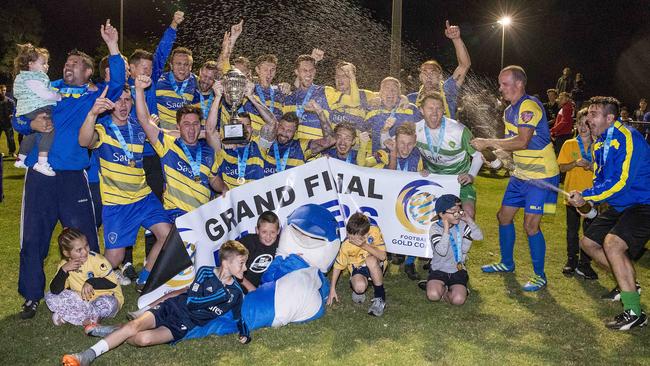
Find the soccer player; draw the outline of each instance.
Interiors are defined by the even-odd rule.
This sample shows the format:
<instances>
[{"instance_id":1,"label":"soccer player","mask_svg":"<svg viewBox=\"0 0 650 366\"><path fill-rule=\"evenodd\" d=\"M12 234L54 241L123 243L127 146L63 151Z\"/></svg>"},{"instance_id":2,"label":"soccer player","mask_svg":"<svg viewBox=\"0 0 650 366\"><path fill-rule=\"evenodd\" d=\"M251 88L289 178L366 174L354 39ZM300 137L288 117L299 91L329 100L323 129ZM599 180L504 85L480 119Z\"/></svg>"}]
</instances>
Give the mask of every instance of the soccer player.
<instances>
[{"instance_id":1,"label":"soccer player","mask_svg":"<svg viewBox=\"0 0 650 366\"><path fill-rule=\"evenodd\" d=\"M243 292L237 280L242 278L245 270L248 251L242 244L236 241L227 241L220 249L222 263L219 269L206 266L199 268L194 280L185 293L167 299L146 312L142 315L118 328L114 326L98 326L90 331L92 335L107 334L104 338L91 347L80 353L63 355L62 366L86 366L93 362L96 358L126 342L139 347L178 342L190 331L196 327L208 324L211 320L231 312L233 318L237 323L240 344L248 344L252 339L249 330L241 314L243 299Z\"/></svg>"},{"instance_id":2,"label":"soccer player","mask_svg":"<svg viewBox=\"0 0 650 366\"><path fill-rule=\"evenodd\" d=\"M226 146L218 152L216 165L218 169L211 183L217 192L223 192L251 181L264 178L264 154L269 148L274 138L274 130L277 126L277 122L272 112L257 99L253 97L254 84L249 81L245 93L247 98L256 108L266 123L261 129L259 137L254 135L250 116L246 113L239 113L240 122L244 125L244 136L248 142L232 146ZM219 81L217 85L218 90L216 103L220 103L221 99L228 103L229 95L223 95L223 87ZM217 121L216 130L220 128ZM217 112L217 116L222 115Z\"/></svg>"},{"instance_id":3,"label":"soccer player","mask_svg":"<svg viewBox=\"0 0 650 366\"><path fill-rule=\"evenodd\" d=\"M366 300L365 292L368 287L369 278L371 279L374 291L374 295L368 313L374 316L379 316L383 315L386 303L383 281L383 270L386 257L385 244L380 229L376 226L371 224L367 216L362 213L358 212L350 216L346 225L347 238L342 244L333 266L329 296L327 300L327 305L331 305L335 301L339 301L336 291L336 284L342 271L346 269L350 272L350 285L352 289L352 297L354 303L361 304Z\"/></svg>"},{"instance_id":4,"label":"soccer player","mask_svg":"<svg viewBox=\"0 0 650 366\"><path fill-rule=\"evenodd\" d=\"M138 119L148 139L153 142L153 148L160 157L165 175L166 188L163 197L164 207L171 221L184 214L195 209L209 201L211 196L210 185L210 179L215 171L216 153L221 148L218 134L215 130L217 108L215 103L211 108L206 129L206 139L199 140L203 111L194 105L185 105L177 111L177 125L180 136L172 135L167 131L158 127L157 116L149 115L145 103L141 103L144 99L144 92L152 80L144 76L140 76L136 81L136 107L138 111Z\"/></svg>"},{"instance_id":5,"label":"soccer player","mask_svg":"<svg viewBox=\"0 0 650 366\"><path fill-rule=\"evenodd\" d=\"M214 92L212 88L216 80L220 79L222 75L220 69L218 62L213 60L208 60L203 65L199 71L198 87L195 99L198 99L198 105L202 112L201 120L207 119L212 105L215 98Z\"/></svg>"},{"instance_id":6,"label":"soccer player","mask_svg":"<svg viewBox=\"0 0 650 366\"><path fill-rule=\"evenodd\" d=\"M458 181L461 185L460 196L464 212L471 218L475 217L476 190L472 184L483 163L482 154L473 148L470 143L472 135L468 128L454 120L444 116L444 100L440 94L433 92L423 98L419 109L423 117L416 125L417 141L417 146L423 159L426 170L433 174L458 175Z\"/></svg>"},{"instance_id":7,"label":"soccer player","mask_svg":"<svg viewBox=\"0 0 650 366\"><path fill-rule=\"evenodd\" d=\"M183 47L178 47L173 50L171 56L171 71L164 73L156 83L156 88L157 106L160 118L160 127L171 130L175 129L176 119L176 110L180 109L183 105L192 103L198 87L197 77L192 73L193 58L191 49Z\"/></svg>"},{"instance_id":8,"label":"soccer player","mask_svg":"<svg viewBox=\"0 0 650 366\"><path fill-rule=\"evenodd\" d=\"M463 85L466 75L470 68L471 62L468 52L461 38L460 29L458 26L451 26L448 20L446 21L445 36L452 40L456 53L458 64L451 77L446 80L442 81L442 67L437 61L431 60L424 62L420 67L420 73L419 77L422 84L418 92L415 92L408 95L409 101L415 104L419 107L424 97L431 92L437 92L443 97L444 115L449 118L455 118L457 106L457 101L458 89Z\"/></svg>"},{"instance_id":9,"label":"soccer player","mask_svg":"<svg viewBox=\"0 0 650 366\"><path fill-rule=\"evenodd\" d=\"M329 113L330 107L338 98L338 93L332 88L327 88L323 86L314 84L314 79L316 75L316 59L309 55L299 55L296 61L294 73L297 76L298 88L285 98L283 108L283 113L294 112L300 118L300 125L297 132L297 138L302 139L317 139L323 137L318 116L315 113L306 111L305 108L310 100L314 100L325 110Z\"/></svg>"},{"instance_id":10,"label":"soccer player","mask_svg":"<svg viewBox=\"0 0 650 366\"><path fill-rule=\"evenodd\" d=\"M415 105L411 104L404 106L400 103L401 99L401 83L396 78L388 77L381 81L379 95L380 93L381 105L377 108L367 112L362 131L370 131L371 135L373 153L382 148L381 143L381 137L382 133L388 133L391 137L395 135L395 131L398 126L406 122L416 122L421 119L420 113Z\"/></svg>"},{"instance_id":11,"label":"soccer player","mask_svg":"<svg viewBox=\"0 0 650 366\"><path fill-rule=\"evenodd\" d=\"M638 260L644 252L644 248L650 238L650 177L650 148L639 132L633 128L624 125L616 119L619 109L619 102L615 98L598 96L590 99L587 118L592 134L597 137L594 147L594 186L581 192L572 191L569 203L577 207L583 206L589 202L609 205L593 221L585 232L580 244L581 248L599 264L614 273L618 287L612 292L620 298L624 311L605 324L609 329L626 330L647 325L648 321L646 314L642 310L640 302L640 288L636 281L633 261Z\"/></svg>"},{"instance_id":12,"label":"soccer player","mask_svg":"<svg viewBox=\"0 0 650 366\"><path fill-rule=\"evenodd\" d=\"M114 103L105 98L103 94L97 100L87 116L79 131L78 144L98 151L100 182L100 190L103 204L102 215L104 227L105 256L115 269L124 259L125 247L134 246L140 226L150 230L156 238L156 242L152 248L136 283L139 288L143 287L167 236L171 228L170 222L160 202L146 183L142 159L145 136L140 124L131 117L132 99L129 88L125 87L121 97ZM98 117L106 111L111 111L111 115L97 121Z\"/></svg>"},{"instance_id":13,"label":"soccer player","mask_svg":"<svg viewBox=\"0 0 650 366\"><path fill-rule=\"evenodd\" d=\"M527 95L525 90L527 77L523 67L510 65L504 68L499 75L500 90L505 100L511 103L504 112L505 132L505 139L488 139L478 138L471 141L471 145L478 151L490 148L512 152L516 169L511 176L498 214L501 262L483 266L482 271L487 273L512 272L516 269L513 257L515 239L514 216L520 208L524 208L524 228L528 238L533 267L535 273L523 287L523 291L537 291L547 286L547 279L544 270L546 243L539 225L543 214L551 214L555 212L557 197L557 192L539 186L546 185L557 186L559 182L559 171L550 137L548 125L543 106L537 98Z\"/></svg>"},{"instance_id":14,"label":"soccer player","mask_svg":"<svg viewBox=\"0 0 650 366\"><path fill-rule=\"evenodd\" d=\"M356 67L352 63L341 61L336 65L335 72L335 87L339 95L338 99L330 106L331 110L329 116L331 123L336 124L346 121L352 123L358 130L362 129L366 114L370 107L368 102L375 97L376 93L366 90L359 89L356 78Z\"/></svg>"},{"instance_id":15,"label":"soccer player","mask_svg":"<svg viewBox=\"0 0 650 366\"><path fill-rule=\"evenodd\" d=\"M63 79L53 83L62 95L62 99L53 109L51 118L43 113L29 123L18 119L14 125L20 134L28 134L34 131L47 132L52 130L53 120L58 129L49 155L50 164L57 174L55 177L48 177L29 169L26 174L23 198L23 210L21 216L21 238L20 265L18 285L19 293L26 299L19 316L23 319L32 318L35 314L45 286L45 275L43 271L43 263L47 255L53 230L59 220L66 227L76 226L87 237L90 249L98 253L99 250L91 197L83 169L89 165L87 150L78 145L78 131L86 114L102 92L89 83L94 68L92 58L77 50L68 54L63 70ZM114 77L108 85L108 90L105 95L108 99L116 100L120 97L125 80L124 62L119 54L117 30L108 21L101 28L101 35L108 47L110 55L109 62L111 73ZM32 166L35 162L37 154L36 149L27 156L26 164Z\"/></svg>"},{"instance_id":16,"label":"soccer player","mask_svg":"<svg viewBox=\"0 0 650 366\"><path fill-rule=\"evenodd\" d=\"M279 121L283 114L283 105L285 94L280 86L272 84L276 74L278 60L276 56L272 54L265 54L257 58L255 70L259 82L255 84L255 88L253 97L257 99L271 111L275 116ZM258 134L264 122L257 110L252 103L245 103L243 106L244 111L248 113L251 117L253 129Z\"/></svg>"}]
</instances>

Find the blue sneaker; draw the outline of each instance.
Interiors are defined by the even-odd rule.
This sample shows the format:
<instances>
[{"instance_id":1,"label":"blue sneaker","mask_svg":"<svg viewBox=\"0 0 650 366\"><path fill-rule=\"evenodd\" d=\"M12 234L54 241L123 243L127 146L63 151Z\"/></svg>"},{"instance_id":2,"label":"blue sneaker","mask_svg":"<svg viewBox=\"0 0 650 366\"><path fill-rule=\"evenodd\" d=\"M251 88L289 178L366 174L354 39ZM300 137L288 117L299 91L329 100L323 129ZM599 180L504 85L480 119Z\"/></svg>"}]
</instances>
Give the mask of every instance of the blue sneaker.
<instances>
[{"instance_id":1,"label":"blue sneaker","mask_svg":"<svg viewBox=\"0 0 650 366\"><path fill-rule=\"evenodd\" d=\"M514 264L510 267L502 263L493 263L491 264L485 265L481 267L481 270L485 273L494 273L503 272L507 273L514 272L515 268Z\"/></svg>"},{"instance_id":2,"label":"blue sneaker","mask_svg":"<svg viewBox=\"0 0 650 366\"><path fill-rule=\"evenodd\" d=\"M547 283L547 281L545 278L538 275L534 275L534 276L530 278L528 282L521 288L525 291L527 291L532 292L540 290L545 287L546 287Z\"/></svg>"}]
</instances>

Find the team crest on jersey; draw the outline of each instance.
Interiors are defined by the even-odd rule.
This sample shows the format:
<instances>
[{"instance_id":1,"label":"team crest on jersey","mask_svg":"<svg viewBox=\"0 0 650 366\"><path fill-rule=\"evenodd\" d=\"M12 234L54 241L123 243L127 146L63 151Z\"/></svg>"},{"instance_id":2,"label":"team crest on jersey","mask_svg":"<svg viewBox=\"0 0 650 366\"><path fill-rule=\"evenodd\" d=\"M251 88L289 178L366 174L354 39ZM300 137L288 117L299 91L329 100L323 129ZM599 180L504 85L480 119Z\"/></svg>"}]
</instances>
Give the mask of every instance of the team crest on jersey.
<instances>
[{"instance_id":1,"label":"team crest on jersey","mask_svg":"<svg viewBox=\"0 0 650 366\"><path fill-rule=\"evenodd\" d=\"M146 136L144 132L139 132L138 134L138 138L141 143L144 143Z\"/></svg>"},{"instance_id":2,"label":"team crest on jersey","mask_svg":"<svg viewBox=\"0 0 650 366\"><path fill-rule=\"evenodd\" d=\"M116 232L112 232L108 234L108 239L111 244L115 244L116 241L118 237L118 234Z\"/></svg>"},{"instance_id":3,"label":"team crest on jersey","mask_svg":"<svg viewBox=\"0 0 650 366\"><path fill-rule=\"evenodd\" d=\"M89 278L94 278L94 274L91 270L89 273L88 271L87 278L91 279Z\"/></svg>"},{"instance_id":4,"label":"team crest on jersey","mask_svg":"<svg viewBox=\"0 0 650 366\"><path fill-rule=\"evenodd\" d=\"M535 112L529 111L525 111L520 114L520 119L524 122L526 123L533 119L534 113Z\"/></svg>"}]
</instances>

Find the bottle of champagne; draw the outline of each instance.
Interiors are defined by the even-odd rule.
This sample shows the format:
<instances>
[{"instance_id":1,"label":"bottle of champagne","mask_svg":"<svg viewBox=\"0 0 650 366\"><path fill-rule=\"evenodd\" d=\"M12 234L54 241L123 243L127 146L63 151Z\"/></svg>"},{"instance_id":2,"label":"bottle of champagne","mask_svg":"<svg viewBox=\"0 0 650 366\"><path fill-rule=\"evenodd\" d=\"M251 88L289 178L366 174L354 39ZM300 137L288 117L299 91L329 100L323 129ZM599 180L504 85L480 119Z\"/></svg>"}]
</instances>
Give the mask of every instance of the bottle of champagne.
<instances>
[{"instance_id":1,"label":"bottle of champagne","mask_svg":"<svg viewBox=\"0 0 650 366\"><path fill-rule=\"evenodd\" d=\"M590 202L585 202L585 204L581 206L577 207L577 209L581 215L589 219L592 219L596 217L598 212L597 211Z\"/></svg>"}]
</instances>

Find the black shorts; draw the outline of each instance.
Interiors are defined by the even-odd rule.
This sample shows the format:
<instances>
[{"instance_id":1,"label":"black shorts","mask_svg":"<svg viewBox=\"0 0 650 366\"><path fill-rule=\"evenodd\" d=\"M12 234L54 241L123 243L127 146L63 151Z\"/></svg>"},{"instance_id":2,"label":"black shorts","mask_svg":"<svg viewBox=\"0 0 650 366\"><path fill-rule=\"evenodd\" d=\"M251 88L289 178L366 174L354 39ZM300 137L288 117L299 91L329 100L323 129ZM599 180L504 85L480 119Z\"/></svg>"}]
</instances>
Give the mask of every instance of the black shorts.
<instances>
[{"instance_id":1,"label":"black shorts","mask_svg":"<svg viewBox=\"0 0 650 366\"><path fill-rule=\"evenodd\" d=\"M633 260L638 260L644 252L646 243L650 240L650 205L636 205L619 212L611 207L598 215L586 230L584 236L592 240L602 246L604 242L606 235L610 233L616 235L626 242L628 249L628 255Z\"/></svg>"},{"instance_id":2,"label":"black shorts","mask_svg":"<svg viewBox=\"0 0 650 366\"><path fill-rule=\"evenodd\" d=\"M368 281L372 281L371 276L369 269L365 264L363 265L358 267L353 265L352 267L352 271L350 277L350 281L353 275L359 274L367 278ZM382 272L385 272L384 264L383 260L379 262L380 267L382 270Z\"/></svg>"},{"instance_id":3,"label":"black shorts","mask_svg":"<svg viewBox=\"0 0 650 366\"><path fill-rule=\"evenodd\" d=\"M451 287L453 285L462 285L466 287L469 279L468 272L464 269L453 273L449 273L437 270L429 270L428 281L435 280L442 281L447 287Z\"/></svg>"},{"instance_id":4,"label":"black shorts","mask_svg":"<svg viewBox=\"0 0 650 366\"><path fill-rule=\"evenodd\" d=\"M155 319L155 327L166 327L172 332L173 339L170 343L176 342L182 339L196 325L190 320L185 304L187 299L187 295L179 295L179 296L168 299L149 310L154 315Z\"/></svg>"}]
</instances>

